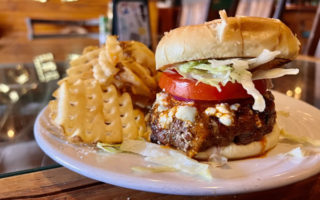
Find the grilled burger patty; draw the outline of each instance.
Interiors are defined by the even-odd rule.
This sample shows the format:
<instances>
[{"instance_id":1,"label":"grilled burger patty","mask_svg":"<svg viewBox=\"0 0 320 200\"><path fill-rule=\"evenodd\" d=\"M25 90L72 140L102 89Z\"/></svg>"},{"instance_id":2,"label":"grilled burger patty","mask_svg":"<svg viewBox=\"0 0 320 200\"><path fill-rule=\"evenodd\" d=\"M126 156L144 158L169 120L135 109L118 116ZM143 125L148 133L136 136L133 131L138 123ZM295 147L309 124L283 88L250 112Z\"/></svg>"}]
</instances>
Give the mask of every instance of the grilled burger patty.
<instances>
[{"instance_id":1,"label":"grilled burger patty","mask_svg":"<svg viewBox=\"0 0 320 200\"><path fill-rule=\"evenodd\" d=\"M264 135L271 132L276 121L276 115L274 102L274 98L269 90L263 95L266 103L266 109L262 112L258 112L252 109L253 102L253 98L245 99L241 99L224 102L188 101L184 100L180 100L164 92L159 93L151 111L149 121L152 131L151 137L151 142L170 146L186 152L188 156L193 157L197 153L205 150L213 146L226 146L232 143L241 144L248 144L254 141L258 141L262 139Z\"/></svg>"}]
</instances>

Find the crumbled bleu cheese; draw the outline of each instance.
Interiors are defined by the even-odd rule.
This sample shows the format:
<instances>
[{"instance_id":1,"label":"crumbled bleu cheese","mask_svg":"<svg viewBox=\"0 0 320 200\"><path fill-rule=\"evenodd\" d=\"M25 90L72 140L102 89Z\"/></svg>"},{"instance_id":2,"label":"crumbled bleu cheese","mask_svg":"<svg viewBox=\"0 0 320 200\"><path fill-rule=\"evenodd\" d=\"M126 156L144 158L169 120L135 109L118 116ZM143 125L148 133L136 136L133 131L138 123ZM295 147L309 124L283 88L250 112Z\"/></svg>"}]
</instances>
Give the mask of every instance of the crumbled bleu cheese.
<instances>
[{"instance_id":1,"label":"crumbled bleu cheese","mask_svg":"<svg viewBox=\"0 0 320 200\"><path fill-rule=\"evenodd\" d=\"M205 114L209 116L214 116L216 112L216 109L212 107L208 107L207 109L206 107Z\"/></svg>"},{"instance_id":2,"label":"crumbled bleu cheese","mask_svg":"<svg viewBox=\"0 0 320 200\"><path fill-rule=\"evenodd\" d=\"M233 120L233 119L232 115L226 114L225 114L220 117L219 118L219 122L227 126L230 126L232 124Z\"/></svg>"},{"instance_id":3,"label":"crumbled bleu cheese","mask_svg":"<svg viewBox=\"0 0 320 200\"><path fill-rule=\"evenodd\" d=\"M238 109L240 106L241 105L237 103L230 106L229 105L228 103L222 103L218 104L213 107L209 107L204 111L207 116L213 116L217 117L220 123L226 126L228 126L232 125L233 121L234 111L238 110Z\"/></svg>"},{"instance_id":4,"label":"crumbled bleu cheese","mask_svg":"<svg viewBox=\"0 0 320 200\"><path fill-rule=\"evenodd\" d=\"M226 113L230 113L230 112L227 107L229 105L226 103L222 103L218 104L215 106L217 110L221 113L228 114Z\"/></svg>"},{"instance_id":5,"label":"crumbled bleu cheese","mask_svg":"<svg viewBox=\"0 0 320 200\"><path fill-rule=\"evenodd\" d=\"M175 115L178 119L185 121L195 122L195 117L197 113L197 109L195 107L189 106L178 106L177 109L177 111Z\"/></svg>"},{"instance_id":6,"label":"crumbled bleu cheese","mask_svg":"<svg viewBox=\"0 0 320 200\"><path fill-rule=\"evenodd\" d=\"M164 128L168 128L169 124L172 123L174 114L175 112L175 108L173 108L167 113L160 113L159 118L159 122L161 127Z\"/></svg>"},{"instance_id":7,"label":"crumbled bleu cheese","mask_svg":"<svg viewBox=\"0 0 320 200\"><path fill-rule=\"evenodd\" d=\"M234 103L236 104L232 104L230 107L231 110L236 111L239 109L240 105L239 103Z\"/></svg>"},{"instance_id":8,"label":"crumbled bleu cheese","mask_svg":"<svg viewBox=\"0 0 320 200\"><path fill-rule=\"evenodd\" d=\"M172 118L169 117L167 113L160 113L159 120L159 122L162 128L167 128L169 124L170 123L172 122Z\"/></svg>"},{"instance_id":9,"label":"crumbled bleu cheese","mask_svg":"<svg viewBox=\"0 0 320 200\"><path fill-rule=\"evenodd\" d=\"M158 105L157 110L159 112L165 111L169 109L168 108L167 106L168 104L167 100L168 94L161 92L162 93L157 93L156 97L156 101L155 101L154 105Z\"/></svg>"}]
</instances>

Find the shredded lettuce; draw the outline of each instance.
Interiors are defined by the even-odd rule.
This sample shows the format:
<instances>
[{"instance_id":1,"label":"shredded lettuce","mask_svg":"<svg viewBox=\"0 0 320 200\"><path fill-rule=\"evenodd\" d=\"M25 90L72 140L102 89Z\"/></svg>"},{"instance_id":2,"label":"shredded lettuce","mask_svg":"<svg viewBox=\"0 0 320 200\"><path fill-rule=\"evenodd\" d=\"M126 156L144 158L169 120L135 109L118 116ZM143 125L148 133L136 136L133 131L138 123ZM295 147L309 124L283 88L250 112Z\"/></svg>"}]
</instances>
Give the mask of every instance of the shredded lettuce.
<instances>
[{"instance_id":1,"label":"shredded lettuce","mask_svg":"<svg viewBox=\"0 0 320 200\"><path fill-rule=\"evenodd\" d=\"M306 152L299 147L295 148L285 154L286 155L296 158L298 158L303 159L305 156Z\"/></svg>"},{"instance_id":2,"label":"shredded lettuce","mask_svg":"<svg viewBox=\"0 0 320 200\"><path fill-rule=\"evenodd\" d=\"M277 115L280 115L284 117L289 117L290 115L291 114L287 111L282 110L278 110L277 113Z\"/></svg>"},{"instance_id":3,"label":"shredded lettuce","mask_svg":"<svg viewBox=\"0 0 320 200\"><path fill-rule=\"evenodd\" d=\"M265 102L263 97L260 93L254 86L253 80L277 78L285 75L296 74L300 71L297 69L283 69L279 68L267 70L258 70L252 74L249 70L253 69L258 66L268 62L274 59L281 52L277 51L270 51L266 49L257 57L250 59L237 59L215 60L216 59L197 61L192 61L181 64L175 66L176 71L185 78L190 79L194 79L200 82L216 87L218 91L221 91L221 85L225 86L229 81L233 83L236 82L240 83L250 96L251 95L254 99L253 109L262 112L265 108Z\"/></svg>"},{"instance_id":4,"label":"shredded lettuce","mask_svg":"<svg viewBox=\"0 0 320 200\"><path fill-rule=\"evenodd\" d=\"M131 168L133 171L142 173L149 172L155 173L168 172L173 172L178 170L176 169L171 167L161 166L136 166Z\"/></svg>"},{"instance_id":5,"label":"shredded lettuce","mask_svg":"<svg viewBox=\"0 0 320 200\"><path fill-rule=\"evenodd\" d=\"M98 142L96 146L98 146L96 147L106 152L111 153L116 153L123 152L120 149L120 144L111 144Z\"/></svg>"},{"instance_id":6,"label":"shredded lettuce","mask_svg":"<svg viewBox=\"0 0 320 200\"><path fill-rule=\"evenodd\" d=\"M273 60L276 56L280 54L280 51L270 51L266 49L264 49L261 54L257 57L252 59L249 59L248 62L251 70L252 69L253 69L258 66Z\"/></svg>"},{"instance_id":7,"label":"shredded lettuce","mask_svg":"<svg viewBox=\"0 0 320 200\"><path fill-rule=\"evenodd\" d=\"M239 83L242 84L243 88L247 91L247 93L253 97L254 99L253 109L261 112L264 111L265 107L265 102L263 97L257 89L256 89L252 80L252 75L250 71L248 71L249 66L247 62L242 60L235 60L233 63L234 70L232 72L230 76Z\"/></svg>"},{"instance_id":8,"label":"shredded lettuce","mask_svg":"<svg viewBox=\"0 0 320 200\"><path fill-rule=\"evenodd\" d=\"M223 85L225 85L229 80L229 76L232 69L232 67L224 65L221 65L216 67L212 67L210 63L198 61L190 61L192 62L188 62L181 65L177 68L178 73L182 75L185 78L195 79L199 81L210 85L216 87L220 92L221 90L219 83Z\"/></svg>"},{"instance_id":9,"label":"shredded lettuce","mask_svg":"<svg viewBox=\"0 0 320 200\"><path fill-rule=\"evenodd\" d=\"M290 141L303 144L306 145L310 145L316 147L320 147L320 140L314 139L307 137L303 136L301 137L287 133L285 130L281 129L280 131L280 135L284 138Z\"/></svg>"},{"instance_id":10,"label":"shredded lettuce","mask_svg":"<svg viewBox=\"0 0 320 200\"><path fill-rule=\"evenodd\" d=\"M208 164L201 163L195 160L190 158L183 153L176 150L159 145L144 141L134 140L124 140L120 147L120 150L139 154L145 157L145 160L160 165L178 170L188 174L193 175L199 176L207 180L212 180L212 177L209 168Z\"/></svg>"},{"instance_id":11,"label":"shredded lettuce","mask_svg":"<svg viewBox=\"0 0 320 200\"><path fill-rule=\"evenodd\" d=\"M299 69L289 69L277 68L273 68L275 69L265 70L258 70L253 73L253 80L265 79L269 79L281 77L287 75L295 75L299 73Z\"/></svg>"}]
</instances>

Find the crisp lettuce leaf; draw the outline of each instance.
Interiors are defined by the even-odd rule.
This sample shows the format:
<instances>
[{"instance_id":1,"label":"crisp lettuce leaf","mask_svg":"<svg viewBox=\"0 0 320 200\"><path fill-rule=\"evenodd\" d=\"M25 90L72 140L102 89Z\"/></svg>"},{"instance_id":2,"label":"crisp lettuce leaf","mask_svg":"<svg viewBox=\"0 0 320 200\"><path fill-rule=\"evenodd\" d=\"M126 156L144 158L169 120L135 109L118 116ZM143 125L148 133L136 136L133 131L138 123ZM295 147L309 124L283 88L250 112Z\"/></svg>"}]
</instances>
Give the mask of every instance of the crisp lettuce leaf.
<instances>
[{"instance_id":1,"label":"crisp lettuce leaf","mask_svg":"<svg viewBox=\"0 0 320 200\"><path fill-rule=\"evenodd\" d=\"M233 67L234 69L230 75L232 78L242 85L249 95L251 95L254 99L253 109L258 111L263 112L265 108L265 102L263 97L257 89L256 89L254 84L252 80L252 75L250 71L248 71L249 66L247 61L239 60L235 60L233 63Z\"/></svg>"},{"instance_id":2,"label":"crisp lettuce leaf","mask_svg":"<svg viewBox=\"0 0 320 200\"><path fill-rule=\"evenodd\" d=\"M264 49L260 55L258 57L250 59L248 61L250 68L250 69L254 69L255 67L259 67L258 66L273 60L276 56L280 54L280 51L270 51L266 49Z\"/></svg>"},{"instance_id":3,"label":"crisp lettuce leaf","mask_svg":"<svg viewBox=\"0 0 320 200\"><path fill-rule=\"evenodd\" d=\"M161 166L134 166L136 167L132 167L131 169L136 172L143 172L141 173L150 172L154 173L169 172L174 172L178 170L176 169L171 167Z\"/></svg>"},{"instance_id":4,"label":"crisp lettuce leaf","mask_svg":"<svg viewBox=\"0 0 320 200\"><path fill-rule=\"evenodd\" d=\"M201 177L207 180L211 180L212 178L209 168L208 164L201 163L195 160L190 158L183 153L179 151L159 145L144 141L134 140L124 140L120 147L120 150L139 154L145 157L145 160L160 165L175 169L186 173L192 175L196 175Z\"/></svg>"},{"instance_id":5,"label":"crisp lettuce leaf","mask_svg":"<svg viewBox=\"0 0 320 200\"><path fill-rule=\"evenodd\" d=\"M267 70L258 70L252 74L249 70L268 62L274 59L281 52L277 51L270 51L265 49L258 57L250 59L236 59L216 60L214 59L198 61L192 61L181 64L175 66L176 71L185 78L190 79L194 79L200 82L216 87L218 91L221 91L221 85L224 86L228 81L241 83L246 92L254 98L254 102L253 109L262 112L265 108L265 102L263 97L258 90L254 88L253 80L277 78L286 75L292 74L296 74L300 71L297 69L283 69L279 68Z\"/></svg>"},{"instance_id":6,"label":"crisp lettuce leaf","mask_svg":"<svg viewBox=\"0 0 320 200\"><path fill-rule=\"evenodd\" d=\"M296 147L298 148L295 148L290 151L286 153L286 155L291 156L295 158L299 158L301 159L305 157L305 153L300 147Z\"/></svg>"},{"instance_id":7,"label":"crisp lettuce leaf","mask_svg":"<svg viewBox=\"0 0 320 200\"><path fill-rule=\"evenodd\" d=\"M254 72L253 73L253 80L265 79L269 79L281 77L287 75L295 75L299 73L299 69L290 69L276 68L272 68L274 69L266 70L258 70Z\"/></svg>"},{"instance_id":8,"label":"crisp lettuce leaf","mask_svg":"<svg viewBox=\"0 0 320 200\"><path fill-rule=\"evenodd\" d=\"M97 147L98 148L106 152L111 153L116 153L123 152L120 149L120 144L111 144L98 142L96 145Z\"/></svg>"},{"instance_id":9,"label":"crisp lettuce leaf","mask_svg":"<svg viewBox=\"0 0 320 200\"><path fill-rule=\"evenodd\" d=\"M302 136L298 136L287 133L284 129L281 129L280 131L280 136L281 134L282 138L284 138L290 141L306 145L310 145L316 147L320 147L320 140L314 139L308 137Z\"/></svg>"},{"instance_id":10,"label":"crisp lettuce leaf","mask_svg":"<svg viewBox=\"0 0 320 200\"><path fill-rule=\"evenodd\" d=\"M183 76L184 78L195 79L200 82L216 87L218 91L222 91L219 84L225 85L228 81L232 81L229 79L232 68L232 67L224 65L219 66L215 67L212 67L211 63L206 62L202 62L192 61L183 64L176 68L179 74Z\"/></svg>"}]
</instances>

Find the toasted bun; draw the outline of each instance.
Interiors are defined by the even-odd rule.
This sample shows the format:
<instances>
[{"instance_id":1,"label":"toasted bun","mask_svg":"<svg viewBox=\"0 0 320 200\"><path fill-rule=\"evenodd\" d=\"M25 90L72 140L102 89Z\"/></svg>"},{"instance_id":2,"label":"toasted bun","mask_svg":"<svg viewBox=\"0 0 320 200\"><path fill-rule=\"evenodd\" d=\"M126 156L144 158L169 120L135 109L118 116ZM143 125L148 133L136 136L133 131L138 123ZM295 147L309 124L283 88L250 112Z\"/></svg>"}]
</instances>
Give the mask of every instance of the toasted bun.
<instances>
[{"instance_id":1,"label":"toasted bun","mask_svg":"<svg viewBox=\"0 0 320 200\"><path fill-rule=\"evenodd\" d=\"M194 157L203 160L207 160L212 153L218 153L223 156L229 159L237 159L255 156L261 155L262 154L274 147L278 142L280 133L280 129L276 123L275 125L272 132L268 134L267 133L261 141L259 141L253 142L246 145L238 145L233 143L225 147L213 147L204 152L199 153Z\"/></svg>"},{"instance_id":2,"label":"toasted bun","mask_svg":"<svg viewBox=\"0 0 320 200\"><path fill-rule=\"evenodd\" d=\"M272 51L278 50L281 53L276 57L285 60L293 60L298 54L300 44L298 40L288 27L279 20L269 18L247 17L227 17L224 11L220 11L221 19L215 20L199 25L187 26L178 28L166 33L159 43L156 50L156 68L161 70L165 69L168 65L187 61L214 58L215 59L234 58L239 57L243 58L256 57L265 49Z\"/></svg>"}]
</instances>

